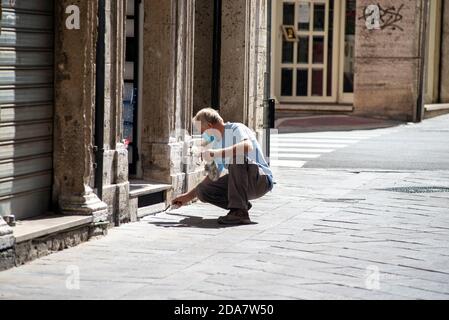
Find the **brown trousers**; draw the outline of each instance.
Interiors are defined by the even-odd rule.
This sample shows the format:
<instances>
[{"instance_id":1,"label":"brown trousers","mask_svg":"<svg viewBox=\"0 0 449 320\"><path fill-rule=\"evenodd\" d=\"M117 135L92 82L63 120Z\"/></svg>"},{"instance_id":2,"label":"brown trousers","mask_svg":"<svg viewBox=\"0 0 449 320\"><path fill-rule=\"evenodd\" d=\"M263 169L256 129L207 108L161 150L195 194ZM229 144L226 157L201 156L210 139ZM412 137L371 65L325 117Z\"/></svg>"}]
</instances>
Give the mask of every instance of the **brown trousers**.
<instances>
[{"instance_id":1,"label":"brown trousers","mask_svg":"<svg viewBox=\"0 0 449 320\"><path fill-rule=\"evenodd\" d=\"M218 181L214 182L207 178L201 183L197 187L196 191L198 199L205 203L209 203L224 209L243 209L248 210L249 200L254 200L262 197L271 190L270 182L267 176L259 174L259 169L257 165L251 164L233 164L228 167L229 174L221 177Z\"/></svg>"}]
</instances>

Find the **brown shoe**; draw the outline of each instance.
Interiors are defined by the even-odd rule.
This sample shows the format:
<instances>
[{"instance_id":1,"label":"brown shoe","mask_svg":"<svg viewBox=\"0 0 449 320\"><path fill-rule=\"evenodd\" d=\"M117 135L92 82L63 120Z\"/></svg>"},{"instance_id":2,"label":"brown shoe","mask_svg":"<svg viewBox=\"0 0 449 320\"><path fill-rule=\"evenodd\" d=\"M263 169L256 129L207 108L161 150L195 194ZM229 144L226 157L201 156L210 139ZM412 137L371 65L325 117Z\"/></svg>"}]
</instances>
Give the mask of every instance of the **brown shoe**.
<instances>
[{"instance_id":1,"label":"brown shoe","mask_svg":"<svg viewBox=\"0 0 449 320\"><path fill-rule=\"evenodd\" d=\"M229 215L223 216L218 218L218 223L224 225L247 225L252 223L249 217L248 211L243 209L238 209L236 210L232 210L227 214Z\"/></svg>"}]
</instances>

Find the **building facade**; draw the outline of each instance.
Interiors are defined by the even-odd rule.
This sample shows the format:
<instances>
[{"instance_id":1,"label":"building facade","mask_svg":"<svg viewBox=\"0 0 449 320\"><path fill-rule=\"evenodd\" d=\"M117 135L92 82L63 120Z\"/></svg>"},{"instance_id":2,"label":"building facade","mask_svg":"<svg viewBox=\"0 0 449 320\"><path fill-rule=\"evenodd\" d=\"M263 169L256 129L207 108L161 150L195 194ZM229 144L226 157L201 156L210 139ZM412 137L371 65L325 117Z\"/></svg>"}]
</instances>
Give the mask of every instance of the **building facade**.
<instances>
[{"instance_id":1,"label":"building facade","mask_svg":"<svg viewBox=\"0 0 449 320\"><path fill-rule=\"evenodd\" d=\"M208 28L218 20L209 1L193 0L88 0L1 0L0 68L0 215L6 219L0 219L0 269L21 264L40 256L86 241L92 236L106 233L109 228L164 209L173 195L192 189L203 177L202 167L192 147L200 140L193 135L191 119L195 111L211 105L212 46L215 40ZM222 33L220 51L220 111L226 120L243 121L261 134L264 104L264 81L266 77L267 1L251 0L219 1Z\"/></svg>"},{"instance_id":2,"label":"building facade","mask_svg":"<svg viewBox=\"0 0 449 320\"><path fill-rule=\"evenodd\" d=\"M416 121L421 119L425 105L449 102L447 92L449 88L448 75L449 56L447 50L449 44L448 33L448 4L446 0L369 1L365 0L272 0L272 41L273 45L271 90L278 103L277 108L279 115L288 116L310 114L343 114L392 119L402 121Z\"/></svg>"}]
</instances>

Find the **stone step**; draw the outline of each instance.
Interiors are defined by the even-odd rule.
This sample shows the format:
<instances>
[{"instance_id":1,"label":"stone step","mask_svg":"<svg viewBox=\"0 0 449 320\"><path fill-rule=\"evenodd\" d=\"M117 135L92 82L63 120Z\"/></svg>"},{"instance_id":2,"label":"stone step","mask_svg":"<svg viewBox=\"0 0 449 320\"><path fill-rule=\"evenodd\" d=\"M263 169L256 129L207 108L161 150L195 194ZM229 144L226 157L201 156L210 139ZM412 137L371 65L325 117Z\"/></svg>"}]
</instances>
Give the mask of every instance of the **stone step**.
<instances>
[{"instance_id":1,"label":"stone step","mask_svg":"<svg viewBox=\"0 0 449 320\"><path fill-rule=\"evenodd\" d=\"M135 221L149 215L153 215L161 212L166 209L167 192L172 188L172 185L160 183L155 181L134 180L130 180L130 191L129 195L130 199L130 205L132 208L132 212L136 212L138 216L131 217L131 221Z\"/></svg>"},{"instance_id":2,"label":"stone step","mask_svg":"<svg viewBox=\"0 0 449 320\"><path fill-rule=\"evenodd\" d=\"M164 192L172 188L173 187L169 184L165 184L153 181L135 180L130 180L130 191L129 193L130 199L137 198L141 196L146 195L162 192Z\"/></svg>"},{"instance_id":3,"label":"stone step","mask_svg":"<svg viewBox=\"0 0 449 320\"><path fill-rule=\"evenodd\" d=\"M165 202L161 202L156 204L142 207L137 209L137 215L139 219L143 218L147 216L154 215L165 211L166 210L166 206Z\"/></svg>"},{"instance_id":4,"label":"stone step","mask_svg":"<svg viewBox=\"0 0 449 320\"><path fill-rule=\"evenodd\" d=\"M425 109L424 118L427 119L435 117L449 113L449 104L433 104L429 105L425 105Z\"/></svg>"},{"instance_id":5,"label":"stone step","mask_svg":"<svg viewBox=\"0 0 449 320\"><path fill-rule=\"evenodd\" d=\"M353 112L355 107L351 104L294 104L282 103L277 106L276 109L277 112L334 112L338 113L345 112Z\"/></svg>"},{"instance_id":6,"label":"stone step","mask_svg":"<svg viewBox=\"0 0 449 320\"><path fill-rule=\"evenodd\" d=\"M77 215L71 216L65 216L48 214L29 219L17 221L15 226L12 228L16 243L20 243L31 240L47 236L56 235L56 234L66 232L73 229L91 225L93 221L93 216L81 216Z\"/></svg>"}]
</instances>

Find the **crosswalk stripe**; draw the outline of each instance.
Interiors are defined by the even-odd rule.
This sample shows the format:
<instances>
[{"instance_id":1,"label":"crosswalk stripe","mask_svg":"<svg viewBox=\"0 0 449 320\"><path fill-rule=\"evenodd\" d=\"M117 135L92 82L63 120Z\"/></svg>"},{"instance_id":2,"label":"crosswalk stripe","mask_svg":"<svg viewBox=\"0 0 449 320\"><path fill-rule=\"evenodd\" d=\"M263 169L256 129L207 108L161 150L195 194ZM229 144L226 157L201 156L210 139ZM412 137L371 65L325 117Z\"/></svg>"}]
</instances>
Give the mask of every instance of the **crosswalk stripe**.
<instances>
[{"instance_id":1,"label":"crosswalk stripe","mask_svg":"<svg viewBox=\"0 0 449 320\"><path fill-rule=\"evenodd\" d=\"M382 129L382 131L376 130L376 132L368 131L333 132L329 131L325 132L308 132L300 133L278 134L273 133L270 137L270 142L271 166L276 167L282 167L301 168L306 164L308 160L316 159L320 157L324 154L333 152L337 150L360 142L366 140L382 136L388 133L393 133L398 130L386 129Z\"/></svg>"},{"instance_id":2,"label":"crosswalk stripe","mask_svg":"<svg viewBox=\"0 0 449 320\"><path fill-rule=\"evenodd\" d=\"M301 168L308 162L304 161L300 161L284 160L274 160L272 161L271 162L271 166L274 167L286 167L297 168Z\"/></svg>"},{"instance_id":3,"label":"crosswalk stripe","mask_svg":"<svg viewBox=\"0 0 449 320\"><path fill-rule=\"evenodd\" d=\"M280 143L278 144L272 144L272 147L283 148L296 148L294 147L301 148L343 148L349 145L347 144L327 144L309 143L311 144L301 143L296 144L294 143Z\"/></svg>"},{"instance_id":4,"label":"crosswalk stripe","mask_svg":"<svg viewBox=\"0 0 449 320\"><path fill-rule=\"evenodd\" d=\"M343 139L338 140L328 139L313 139L295 138L289 139L279 138L275 138L277 139L273 139L269 142L274 143L279 143L277 142L286 143L356 143L360 141L361 140L347 139L343 140Z\"/></svg>"},{"instance_id":5,"label":"crosswalk stripe","mask_svg":"<svg viewBox=\"0 0 449 320\"><path fill-rule=\"evenodd\" d=\"M308 142L329 143L356 143L360 141L360 139L320 139L304 138L300 137L302 138L287 138L289 139L281 138L271 139L271 141L270 142L287 141Z\"/></svg>"},{"instance_id":6,"label":"crosswalk stripe","mask_svg":"<svg viewBox=\"0 0 449 320\"><path fill-rule=\"evenodd\" d=\"M271 137L272 139L277 137L286 138L302 138L323 139L367 139L380 136L379 134L373 135L361 135L357 134L351 135L325 135L321 136L313 135L298 135L276 134L272 134Z\"/></svg>"},{"instance_id":7,"label":"crosswalk stripe","mask_svg":"<svg viewBox=\"0 0 449 320\"><path fill-rule=\"evenodd\" d=\"M334 151L337 149L323 149L309 148L311 149L303 148L287 148L289 149L283 148L271 147L270 150L271 153L276 153L274 152L281 153L285 152L292 153L329 153Z\"/></svg>"},{"instance_id":8,"label":"crosswalk stripe","mask_svg":"<svg viewBox=\"0 0 449 320\"><path fill-rule=\"evenodd\" d=\"M320 157L322 155L318 154L280 154L272 156L269 158L276 160L281 160L300 159L316 159Z\"/></svg>"}]
</instances>

